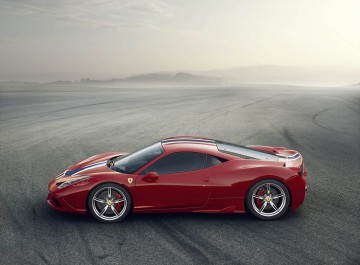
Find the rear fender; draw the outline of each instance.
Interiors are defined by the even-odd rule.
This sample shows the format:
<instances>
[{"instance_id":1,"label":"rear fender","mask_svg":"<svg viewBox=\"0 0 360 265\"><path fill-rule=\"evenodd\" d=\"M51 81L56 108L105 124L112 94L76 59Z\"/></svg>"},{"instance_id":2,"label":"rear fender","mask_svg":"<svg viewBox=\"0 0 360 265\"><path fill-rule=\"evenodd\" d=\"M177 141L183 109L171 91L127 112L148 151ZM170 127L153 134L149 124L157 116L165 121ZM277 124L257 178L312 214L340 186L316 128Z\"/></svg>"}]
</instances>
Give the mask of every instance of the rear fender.
<instances>
[{"instance_id":1,"label":"rear fender","mask_svg":"<svg viewBox=\"0 0 360 265\"><path fill-rule=\"evenodd\" d=\"M211 198L218 198L239 197L244 198L249 188L255 183L262 180L270 178L277 180L284 183L289 179L293 177L298 175L297 173L288 168L284 167L263 166L255 167L247 167L243 168L238 166L234 166L222 167L221 166L217 167L209 168L211 176L212 188L211 194Z\"/></svg>"}]
</instances>

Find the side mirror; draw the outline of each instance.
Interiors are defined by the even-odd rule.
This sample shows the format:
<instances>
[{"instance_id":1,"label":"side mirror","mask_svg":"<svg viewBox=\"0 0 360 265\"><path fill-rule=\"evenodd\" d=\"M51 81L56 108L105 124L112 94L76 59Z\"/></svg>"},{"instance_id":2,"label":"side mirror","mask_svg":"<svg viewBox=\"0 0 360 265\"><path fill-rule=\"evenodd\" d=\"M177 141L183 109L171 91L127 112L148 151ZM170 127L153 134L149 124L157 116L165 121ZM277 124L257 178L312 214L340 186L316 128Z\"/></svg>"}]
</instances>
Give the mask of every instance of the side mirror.
<instances>
[{"instance_id":1,"label":"side mirror","mask_svg":"<svg viewBox=\"0 0 360 265\"><path fill-rule=\"evenodd\" d=\"M155 172L151 172L147 173L145 176L144 174L143 180L147 182L154 182L158 179L159 175Z\"/></svg>"}]
</instances>

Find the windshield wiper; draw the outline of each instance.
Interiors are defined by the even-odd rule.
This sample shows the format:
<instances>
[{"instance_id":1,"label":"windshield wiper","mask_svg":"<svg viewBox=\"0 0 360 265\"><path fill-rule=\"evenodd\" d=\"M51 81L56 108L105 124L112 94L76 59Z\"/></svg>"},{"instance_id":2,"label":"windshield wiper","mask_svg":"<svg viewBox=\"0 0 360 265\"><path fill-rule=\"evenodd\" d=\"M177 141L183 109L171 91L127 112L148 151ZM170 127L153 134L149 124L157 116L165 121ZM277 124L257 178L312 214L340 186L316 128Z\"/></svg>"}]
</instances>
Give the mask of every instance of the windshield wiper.
<instances>
[{"instance_id":1,"label":"windshield wiper","mask_svg":"<svg viewBox=\"0 0 360 265\"><path fill-rule=\"evenodd\" d=\"M115 162L116 162L122 158L124 157L124 155L120 155L115 157L110 158L107 162L107 166L111 169L114 170Z\"/></svg>"},{"instance_id":2,"label":"windshield wiper","mask_svg":"<svg viewBox=\"0 0 360 265\"><path fill-rule=\"evenodd\" d=\"M111 169L113 169L114 165L114 158L110 158L107 162L107 166Z\"/></svg>"}]
</instances>

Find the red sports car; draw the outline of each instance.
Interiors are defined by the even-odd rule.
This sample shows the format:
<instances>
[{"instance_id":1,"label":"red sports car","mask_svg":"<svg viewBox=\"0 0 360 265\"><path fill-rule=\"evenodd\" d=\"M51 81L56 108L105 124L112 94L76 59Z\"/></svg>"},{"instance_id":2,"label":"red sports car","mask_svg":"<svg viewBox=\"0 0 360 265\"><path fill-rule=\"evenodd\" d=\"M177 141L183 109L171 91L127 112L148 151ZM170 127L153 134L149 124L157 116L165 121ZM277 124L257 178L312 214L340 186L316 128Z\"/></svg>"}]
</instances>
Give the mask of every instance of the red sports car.
<instances>
[{"instance_id":1,"label":"red sports car","mask_svg":"<svg viewBox=\"0 0 360 265\"><path fill-rule=\"evenodd\" d=\"M131 211L135 213L165 212L239 213L243 213L247 210L260 219L269 220L277 219L285 213L288 208L296 209L303 203L306 189L306 179L307 173L300 153L281 147L255 146L242 146L204 138L186 137L171 137L163 140L130 154L124 153L105 153L91 157L69 168L49 183L48 203L57 210L65 212L82 213L90 212L93 217L100 221L109 223L123 220Z\"/></svg>"}]
</instances>

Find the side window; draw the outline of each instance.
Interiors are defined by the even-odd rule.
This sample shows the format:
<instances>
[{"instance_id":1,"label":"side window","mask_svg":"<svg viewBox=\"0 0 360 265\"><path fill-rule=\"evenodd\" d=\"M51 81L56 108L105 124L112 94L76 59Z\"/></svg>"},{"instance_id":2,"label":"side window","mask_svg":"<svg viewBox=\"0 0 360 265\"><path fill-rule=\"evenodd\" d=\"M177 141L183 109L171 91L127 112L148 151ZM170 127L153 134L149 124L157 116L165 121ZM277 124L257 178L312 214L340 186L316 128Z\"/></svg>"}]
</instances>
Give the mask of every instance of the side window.
<instances>
[{"instance_id":1,"label":"side window","mask_svg":"<svg viewBox=\"0 0 360 265\"><path fill-rule=\"evenodd\" d=\"M163 174L167 174L185 172L199 170L205 168L206 164L206 156L205 154L190 152L180 152L176 153L170 154L161 159L150 166L140 174L145 174L151 172L155 172L159 174L159 175Z\"/></svg>"},{"instance_id":2,"label":"side window","mask_svg":"<svg viewBox=\"0 0 360 265\"><path fill-rule=\"evenodd\" d=\"M207 160L206 167L211 167L222 163L226 161L225 159L217 157L211 155L207 155Z\"/></svg>"}]
</instances>

